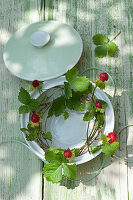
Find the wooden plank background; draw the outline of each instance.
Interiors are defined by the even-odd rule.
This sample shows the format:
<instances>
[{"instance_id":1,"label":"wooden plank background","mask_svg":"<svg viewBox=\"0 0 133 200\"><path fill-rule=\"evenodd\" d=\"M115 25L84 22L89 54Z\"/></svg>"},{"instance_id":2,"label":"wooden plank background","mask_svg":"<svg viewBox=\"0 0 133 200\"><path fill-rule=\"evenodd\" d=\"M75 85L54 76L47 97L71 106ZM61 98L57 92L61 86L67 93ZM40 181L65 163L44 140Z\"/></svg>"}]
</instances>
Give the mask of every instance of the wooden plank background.
<instances>
[{"instance_id":1,"label":"wooden plank background","mask_svg":"<svg viewBox=\"0 0 133 200\"><path fill-rule=\"evenodd\" d=\"M24 140L19 130L20 125L18 111L19 103L17 99L18 92L21 86L28 88L29 83L12 76L5 67L2 57L3 48L13 32L25 24L29 24L37 21L53 19L72 25L80 34L82 38L84 46L83 53L80 60L77 65L81 72L86 69L92 68L96 67L100 69L105 70L111 74L116 84L116 96L113 102L115 113L115 131L117 132L123 127L133 123L133 37L133 1L131 0L79 0L29 0L1 0L0 3L0 112L1 110L0 119L1 124L0 135L0 142L8 141L11 139ZM87 181L91 176L89 173L98 169L103 158L102 154L92 161L82 165L78 166L78 176L82 178L81 182L65 182L61 184L52 184L43 179L41 173L43 165L41 161L27 149L23 145L11 143L0 145L0 200L50 200L89 200L133 200L133 191L132 187L133 179L133 163L126 164L122 161L108 159L101 174L91 181ZM98 33L106 34L111 38L121 30L121 34L114 40L118 47L118 51L115 57L108 57L100 59L95 57L94 52L94 47L92 40L92 36ZM133 162L133 128L129 127L122 132L119 139L120 143L120 149L116 154L122 158L129 157Z\"/></svg>"}]
</instances>

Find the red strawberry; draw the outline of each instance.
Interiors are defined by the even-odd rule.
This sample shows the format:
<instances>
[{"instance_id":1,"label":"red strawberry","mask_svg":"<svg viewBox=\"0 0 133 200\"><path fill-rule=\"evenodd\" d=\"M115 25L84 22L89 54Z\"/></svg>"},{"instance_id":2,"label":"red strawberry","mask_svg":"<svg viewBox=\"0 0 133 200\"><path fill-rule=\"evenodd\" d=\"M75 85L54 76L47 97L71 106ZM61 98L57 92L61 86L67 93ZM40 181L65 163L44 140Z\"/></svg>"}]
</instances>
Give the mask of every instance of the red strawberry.
<instances>
[{"instance_id":1,"label":"red strawberry","mask_svg":"<svg viewBox=\"0 0 133 200\"><path fill-rule=\"evenodd\" d=\"M108 74L106 73L101 73L100 76L100 80L103 81L103 82L108 80Z\"/></svg>"},{"instance_id":2,"label":"red strawberry","mask_svg":"<svg viewBox=\"0 0 133 200\"><path fill-rule=\"evenodd\" d=\"M72 152L68 149L66 151L65 149L64 155L67 159L68 158L72 156Z\"/></svg>"},{"instance_id":3,"label":"red strawberry","mask_svg":"<svg viewBox=\"0 0 133 200\"><path fill-rule=\"evenodd\" d=\"M36 114L32 114L31 119L32 122L35 123L39 122L40 118L40 116Z\"/></svg>"},{"instance_id":4,"label":"red strawberry","mask_svg":"<svg viewBox=\"0 0 133 200\"><path fill-rule=\"evenodd\" d=\"M32 83L33 87L38 87L39 85L39 81L38 80L34 80Z\"/></svg>"},{"instance_id":5,"label":"red strawberry","mask_svg":"<svg viewBox=\"0 0 133 200\"><path fill-rule=\"evenodd\" d=\"M96 108L102 108L102 103L99 101L97 101L95 105Z\"/></svg>"},{"instance_id":6,"label":"red strawberry","mask_svg":"<svg viewBox=\"0 0 133 200\"><path fill-rule=\"evenodd\" d=\"M111 143L117 140L117 133L114 132L110 132L107 137L111 139L110 140Z\"/></svg>"}]
</instances>

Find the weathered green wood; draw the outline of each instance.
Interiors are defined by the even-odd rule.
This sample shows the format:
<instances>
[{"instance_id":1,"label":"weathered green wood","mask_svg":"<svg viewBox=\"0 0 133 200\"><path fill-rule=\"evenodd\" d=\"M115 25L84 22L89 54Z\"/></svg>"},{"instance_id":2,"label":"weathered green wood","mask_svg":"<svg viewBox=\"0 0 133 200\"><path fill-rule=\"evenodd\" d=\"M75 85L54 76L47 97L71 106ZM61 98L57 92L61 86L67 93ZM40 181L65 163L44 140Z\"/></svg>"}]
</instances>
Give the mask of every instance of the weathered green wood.
<instances>
[{"instance_id":1,"label":"weathered green wood","mask_svg":"<svg viewBox=\"0 0 133 200\"><path fill-rule=\"evenodd\" d=\"M133 94L132 89L133 85L132 68L133 63L132 52L133 37L132 28L133 28L132 21L133 17L132 10L133 0L124 1L126 0L108 1L102 0L98 1L78 0L56 0L50 1L46 0L47 7L47 11L45 14L47 19L52 19L61 21L72 25L80 34L82 38L84 46L82 57L78 63L77 66L81 71L94 67L108 71L112 76L115 82L117 90L115 99L113 103L115 112L115 131L118 132L123 127L129 124L133 124ZM74 186L74 183L68 183L69 190L64 186L54 184L54 185L44 180L44 199L51 200L70 199L78 199L83 200L87 199L94 200L124 200L132 200L133 196L132 181L133 172L132 163L125 164L123 161L108 159L104 169L100 175L90 182L81 181L81 183ZM122 33L115 41L119 48L118 52L114 57L108 58L108 57L100 59L96 58L94 54L94 49L95 47L92 41L92 36L98 33L106 34L111 38L121 30ZM129 155L132 157L132 143L133 139L132 136L133 128L130 127L122 132L119 139L120 143L120 151L117 152L117 155L123 158ZM78 176L81 171L82 178L88 177L87 172L93 171L100 163L102 159L102 155L92 161L78 167Z\"/></svg>"},{"instance_id":2,"label":"weathered green wood","mask_svg":"<svg viewBox=\"0 0 133 200\"><path fill-rule=\"evenodd\" d=\"M94 67L108 71L113 77L117 86L116 97L114 102L115 114L115 131L119 131L124 125L133 124L133 75L132 65L133 65L132 49L133 39L133 22L132 24L133 17L132 10L133 0L115 0L111 1L107 0L94 1L82 0L45 0L45 5L43 0L21 0L1 0L0 5L0 81L1 85L0 90L0 109L1 113L0 118L1 125L0 136L0 142L15 139L23 140L19 130L20 125L18 111L19 104L17 98L18 92L21 86L29 88L29 83L12 76L5 67L2 58L2 52L5 44L12 34L15 31L23 25L35 22L44 19L51 19L58 20L71 25L79 32L83 40L84 47L82 56L77 65L80 71ZM65 182L61 184L52 184L44 180L44 189L41 176L42 163L27 149L19 144L12 143L0 146L0 200L14 200L33 199L38 200L42 199L43 192L43 199L50 200L54 200L67 199L71 200L76 199L84 200L88 199L92 200L124 200L132 200L133 196L132 182L133 176L133 164L128 162L128 166L122 161L108 159L104 169L98 177L89 182L84 180L84 178L89 179L92 177L89 173L98 169L102 160L102 154L92 161L78 166L78 176L82 180L80 184L77 182ZM115 41L119 48L118 55L114 56L116 57L99 59L94 56L94 47L92 40L92 36L97 33L101 33L108 34L111 38L121 30L121 35ZM132 139L133 128L131 127L122 132L120 136L120 150L117 154L122 158L129 156L132 161Z\"/></svg>"},{"instance_id":3,"label":"weathered green wood","mask_svg":"<svg viewBox=\"0 0 133 200\"><path fill-rule=\"evenodd\" d=\"M3 61L2 56L4 46L14 31L15 31L23 25L35 22L41 20L40 9L41 1L29 0L1 0L0 3L0 113L1 111L0 118L0 143L2 142L9 141L15 139L15 140L24 141L22 134L19 129L20 127L20 121L18 111L19 103L17 98L20 87L24 87L29 88L29 83L25 81L19 79L10 74L6 68ZM42 199L42 162L31 152L27 149L23 145L15 143L7 143L0 146L0 200L28 200L32 199L34 200L38 200Z\"/></svg>"}]
</instances>

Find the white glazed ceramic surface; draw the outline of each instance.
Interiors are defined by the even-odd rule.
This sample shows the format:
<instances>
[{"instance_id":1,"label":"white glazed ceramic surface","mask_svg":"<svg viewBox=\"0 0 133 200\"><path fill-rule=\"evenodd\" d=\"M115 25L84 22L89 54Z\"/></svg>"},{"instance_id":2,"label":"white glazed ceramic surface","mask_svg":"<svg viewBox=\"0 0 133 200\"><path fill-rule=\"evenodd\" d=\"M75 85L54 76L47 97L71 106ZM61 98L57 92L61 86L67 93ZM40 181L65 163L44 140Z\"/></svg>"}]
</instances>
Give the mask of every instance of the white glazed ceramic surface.
<instances>
[{"instance_id":1,"label":"white glazed ceramic surface","mask_svg":"<svg viewBox=\"0 0 133 200\"><path fill-rule=\"evenodd\" d=\"M81 55L83 47L82 41L80 36L74 28L69 25L56 21L41 21L43 22L38 22L27 26L22 28L16 32L14 34L7 43L4 50L3 57L6 66L11 73L20 78L31 81L36 80L42 81L51 79L56 78L66 73L70 69L74 67L78 61ZM50 34L50 40L44 47L40 48L35 47L31 44L30 39L31 35L38 31L44 31Z\"/></svg>"},{"instance_id":2,"label":"white glazed ceramic surface","mask_svg":"<svg viewBox=\"0 0 133 200\"><path fill-rule=\"evenodd\" d=\"M50 39L50 36L47 32L43 31L38 31L34 33L33 33L30 38L30 41L32 45L38 47L42 47L48 43Z\"/></svg>"},{"instance_id":3,"label":"white glazed ceramic surface","mask_svg":"<svg viewBox=\"0 0 133 200\"><path fill-rule=\"evenodd\" d=\"M74 114L67 119L68 120L63 120L63 116L55 117L54 116L50 118L49 119L47 125L47 129L51 131L53 136L53 141L51 145L51 146L64 148L65 149L69 147L70 148L79 147L84 144L84 139L86 139L86 134L87 122L82 121L82 115ZM104 133L106 134L113 131L114 127L114 113L112 105L106 94L104 92L97 88L95 91L95 96L100 99L106 101L108 105L105 112L105 122ZM42 161L46 162L45 159L45 153L39 146L35 141L31 142L27 141L24 134L23 134L26 141L29 146L29 147ZM92 155L87 152L80 156L75 158L73 162L73 163L80 164L84 163L90 160L91 160L101 153L101 150L97 152L97 153ZM64 76L63 76L56 79L49 81L43 85L43 91L45 91L50 88L55 87L53 86L63 85L65 78ZM21 128L26 128L29 121L29 114L30 113L21 115ZM32 97L33 98L38 98L40 94L37 90L31 93ZM91 124L89 130L91 130L92 129L93 121L91 121Z\"/></svg>"}]
</instances>

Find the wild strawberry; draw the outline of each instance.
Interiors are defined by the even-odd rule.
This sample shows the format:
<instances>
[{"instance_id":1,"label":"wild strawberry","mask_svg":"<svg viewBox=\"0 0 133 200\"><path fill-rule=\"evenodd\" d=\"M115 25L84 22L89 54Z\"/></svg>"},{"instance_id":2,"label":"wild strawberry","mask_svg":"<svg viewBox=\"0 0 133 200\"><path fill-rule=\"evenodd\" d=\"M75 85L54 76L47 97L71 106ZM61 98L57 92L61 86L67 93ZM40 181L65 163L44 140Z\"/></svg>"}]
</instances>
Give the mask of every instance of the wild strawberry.
<instances>
[{"instance_id":1,"label":"wild strawberry","mask_svg":"<svg viewBox=\"0 0 133 200\"><path fill-rule=\"evenodd\" d=\"M39 85L39 81L38 80L34 80L32 83L33 87L38 87Z\"/></svg>"},{"instance_id":2,"label":"wild strawberry","mask_svg":"<svg viewBox=\"0 0 133 200\"><path fill-rule=\"evenodd\" d=\"M102 108L102 103L99 101L97 101L95 105L96 108Z\"/></svg>"},{"instance_id":3,"label":"wild strawberry","mask_svg":"<svg viewBox=\"0 0 133 200\"><path fill-rule=\"evenodd\" d=\"M36 114L32 114L31 119L32 122L35 123L39 122L40 118L40 116Z\"/></svg>"},{"instance_id":4,"label":"wild strawberry","mask_svg":"<svg viewBox=\"0 0 133 200\"><path fill-rule=\"evenodd\" d=\"M108 74L106 73L101 73L100 76L100 80L103 81L103 82L108 80Z\"/></svg>"},{"instance_id":5,"label":"wild strawberry","mask_svg":"<svg viewBox=\"0 0 133 200\"><path fill-rule=\"evenodd\" d=\"M66 151L65 149L64 155L67 159L68 158L72 156L72 152L68 149Z\"/></svg>"},{"instance_id":6,"label":"wild strawberry","mask_svg":"<svg viewBox=\"0 0 133 200\"><path fill-rule=\"evenodd\" d=\"M117 133L113 132L110 132L107 137L111 140L109 140L111 143L117 140Z\"/></svg>"}]
</instances>

